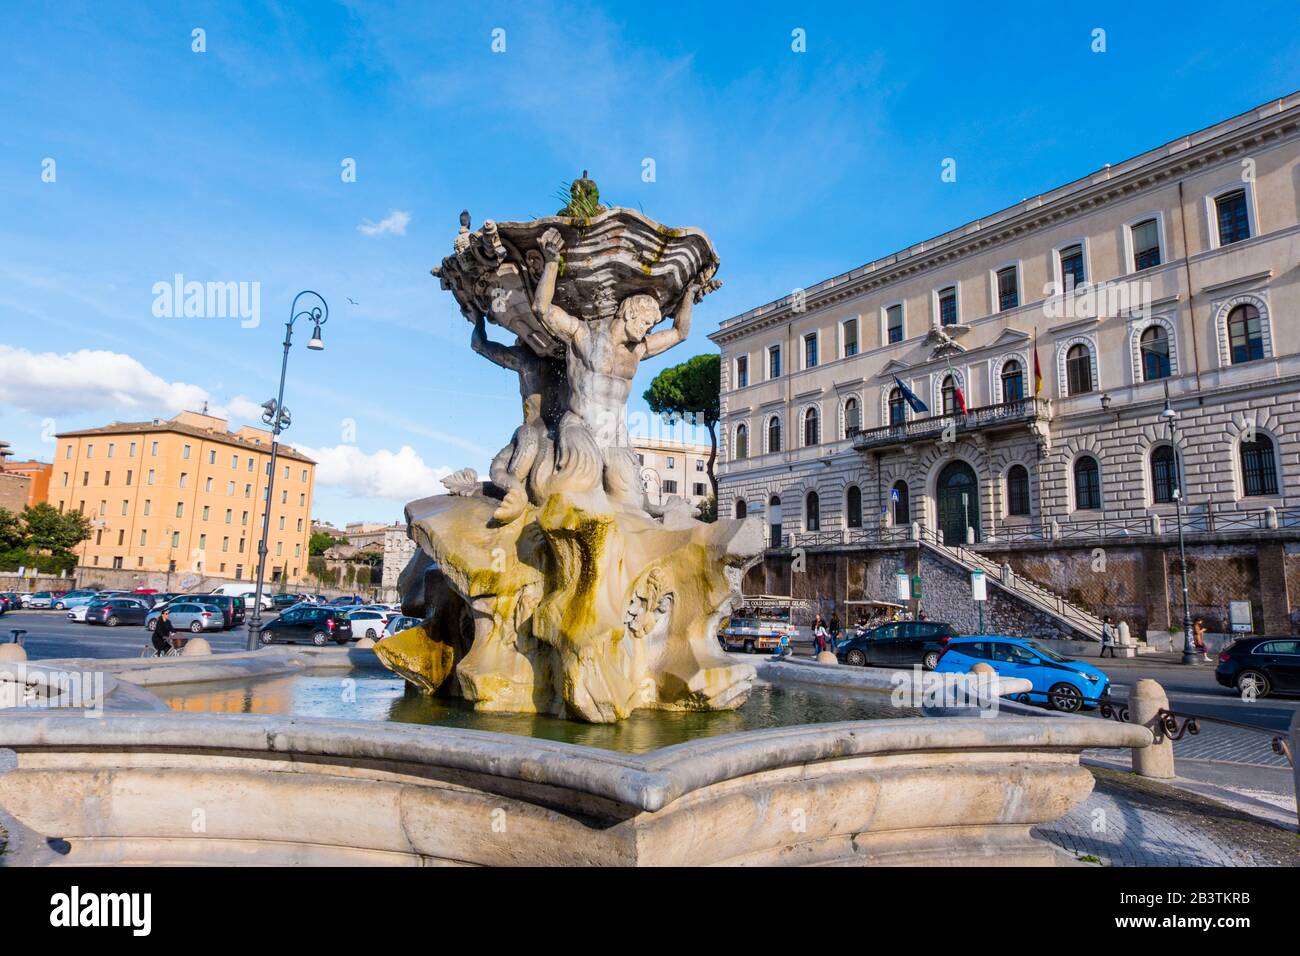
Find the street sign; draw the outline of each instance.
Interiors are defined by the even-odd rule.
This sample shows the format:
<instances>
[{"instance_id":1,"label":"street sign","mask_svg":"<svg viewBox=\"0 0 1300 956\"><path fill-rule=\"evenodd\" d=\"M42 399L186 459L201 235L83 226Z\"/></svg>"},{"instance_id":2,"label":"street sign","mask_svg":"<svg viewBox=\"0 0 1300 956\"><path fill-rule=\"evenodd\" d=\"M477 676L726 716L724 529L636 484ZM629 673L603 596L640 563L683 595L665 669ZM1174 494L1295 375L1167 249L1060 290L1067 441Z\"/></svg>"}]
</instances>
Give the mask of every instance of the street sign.
<instances>
[{"instance_id":1,"label":"street sign","mask_svg":"<svg viewBox=\"0 0 1300 956\"><path fill-rule=\"evenodd\" d=\"M971 571L971 581L972 599L978 602L982 602L987 600L985 572L978 568Z\"/></svg>"},{"instance_id":2,"label":"street sign","mask_svg":"<svg viewBox=\"0 0 1300 956\"><path fill-rule=\"evenodd\" d=\"M896 502L900 500L899 492L897 488L893 488L890 493L891 501Z\"/></svg>"},{"instance_id":3,"label":"street sign","mask_svg":"<svg viewBox=\"0 0 1300 956\"><path fill-rule=\"evenodd\" d=\"M912 598L919 600L922 596L922 589L921 578L919 574L912 576Z\"/></svg>"},{"instance_id":4,"label":"street sign","mask_svg":"<svg viewBox=\"0 0 1300 956\"><path fill-rule=\"evenodd\" d=\"M910 597L910 584L909 577L905 571L898 571L896 577L896 592L897 596L900 601L907 601Z\"/></svg>"}]
</instances>

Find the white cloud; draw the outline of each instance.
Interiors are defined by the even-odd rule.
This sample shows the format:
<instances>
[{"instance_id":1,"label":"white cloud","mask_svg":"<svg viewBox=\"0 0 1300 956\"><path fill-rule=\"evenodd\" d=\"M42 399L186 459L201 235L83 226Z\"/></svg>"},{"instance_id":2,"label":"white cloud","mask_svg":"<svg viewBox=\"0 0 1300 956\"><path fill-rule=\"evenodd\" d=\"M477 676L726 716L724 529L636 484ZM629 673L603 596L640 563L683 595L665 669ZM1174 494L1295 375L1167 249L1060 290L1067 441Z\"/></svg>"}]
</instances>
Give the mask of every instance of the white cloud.
<instances>
[{"instance_id":1,"label":"white cloud","mask_svg":"<svg viewBox=\"0 0 1300 956\"><path fill-rule=\"evenodd\" d=\"M388 216L377 224L367 220L363 221L357 228L364 235L373 237L385 234L406 235L406 228L411 219L411 213L399 210L392 210Z\"/></svg>"},{"instance_id":2,"label":"white cloud","mask_svg":"<svg viewBox=\"0 0 1300 956\"><path fill-rule=\"evenodd\" d=\"M317 461L316 480L321 485L337 487L350 497L363 498L386 498L405 503L411 500L445 492L440 480L451 473L453 468L429 466L412 447L404 445L398 450L380 449L368 454L355 445L341 444L333 447L313 448L295 444L295 448Z\"/></svg>"},{"instance_id":3,"label":"white cloud","mask_svg":"<svg viewBox=\"0 0 1300 956\"><path fill-rule=\"evenodd\" d=\"M243 395L237 395L225 403L224 410L232 417L246 420L255 423L260 422L263 411L261 404Z\"/></svg>"},{"instance_id":4,"label":"white cloud","mask_svg":"<svg viewBox=\"0 0 1300 956\"><path fill-rule=\"evenodd\" d=\"M170 382L151 372L130 355L110 351L85 349L67 353L37 352L0 344L0 400L40 415L52 415L109 408L142 409L151 414L201 408L210 397L206 389L184 382Z\"/></svg>"}]
</instances>

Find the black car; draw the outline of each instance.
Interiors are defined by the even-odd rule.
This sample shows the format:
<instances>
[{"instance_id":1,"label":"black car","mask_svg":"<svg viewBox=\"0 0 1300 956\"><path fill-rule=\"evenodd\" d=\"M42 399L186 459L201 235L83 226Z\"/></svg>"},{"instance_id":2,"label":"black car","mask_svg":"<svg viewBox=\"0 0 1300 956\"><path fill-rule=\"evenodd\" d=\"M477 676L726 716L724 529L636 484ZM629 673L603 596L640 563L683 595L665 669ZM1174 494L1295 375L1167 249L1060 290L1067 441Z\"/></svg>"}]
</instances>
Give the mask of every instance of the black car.
<instances>
[{"instance_id":1,"label":"black car","mask_svg":"<svg viewBox=\"0 0 1300 956\"><path fill-rule=\"evenodd\" d=\"M299 603L301 599L299 595L283 594L277 594L272 597L273 606L275 610L282 611L294 606Z\"/></svg>"},{"instance_id":2,"label":"black car","mask_svg":"<svg viewBox=\"0 0 1300 956\"><path fill-rule=\"evenodd\" d=\"M948 623L921 621L904 621L887 623L863 630L838 642L835 648L836 657L842 663L859 666L908 667L919 664L926 670L934 669L948 639L957 636L957 632Z\"/></svg>"},{"instance_id":3,"label":"black car","mask_svg":"<svg viewBox=\"0 0 1300 956\"><path fill-rule=\"evenodd\" d=\"M317 646L325 646L330 640L340 645L349 642L353 636L351 626L346 612L338 609L303 605L288 609L278 617L261 626L260 640L263 645L278 643L310 642Z\"/></svg>"},{"instance_id":4,"label":"black car","mask_svg":"<svg viewBox=\"0 0 1300 956\"><path fill-rule=\"evenodd\" d=\"M1220 653L1215 675L1219 684L1235 689L1244 696L1261 698L1273 693L1300 693L1300 640L1293 638L1250 637L1236 640Z\"/></svg>"},{"instance_id":5,"label":"black car","mask_svg":"<svg viewBox=\"0 0 1300 956\"><path fill-rule=\"evenodd\" d=\"M239 596L216 594L194 594L186 595L187 599L217 606L222 610L225 628L232 628L243 624L246 617L244 599Z\"/></svg>"},{"instance_id":6,"label":"black car","mask_svg":"<svg viewBox=\"0 0 1300 956\"><path fill-rule=\"evenodd\" d=\"M134 598L123 598L116 597L103 601L95 601L89 604L85 620L87 624L103 624L110 627L114 627L120 624L144 624L150 608L144 601Z\"/></svg>"}]
</instances>

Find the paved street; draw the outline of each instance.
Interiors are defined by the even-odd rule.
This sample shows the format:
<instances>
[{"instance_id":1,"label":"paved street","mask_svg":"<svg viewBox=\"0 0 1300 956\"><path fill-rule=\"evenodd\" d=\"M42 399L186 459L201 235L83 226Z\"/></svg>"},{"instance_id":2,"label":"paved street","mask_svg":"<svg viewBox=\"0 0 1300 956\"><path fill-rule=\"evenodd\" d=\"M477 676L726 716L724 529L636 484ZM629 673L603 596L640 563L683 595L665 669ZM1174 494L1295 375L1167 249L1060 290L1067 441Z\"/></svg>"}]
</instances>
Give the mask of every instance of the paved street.
<instances>
[{"instance_id":1,"label":"paved street","mask_svg":"<svg viewBox=\"0 0 1300 956\"><path fill-rule=\"evenodd\" d=\"M51 610L10 611L0 618L0 641L9 641L12 629L25 629L24 644L30 660L76 657L116 658L140 656L148 643L149 634L141 625L123 625L113 628L70 621L64 616L66 612ZM221 632L208 632L203 635L217 652L244 650L246 638L243 627Z\"/></svg>"}]
</instances>

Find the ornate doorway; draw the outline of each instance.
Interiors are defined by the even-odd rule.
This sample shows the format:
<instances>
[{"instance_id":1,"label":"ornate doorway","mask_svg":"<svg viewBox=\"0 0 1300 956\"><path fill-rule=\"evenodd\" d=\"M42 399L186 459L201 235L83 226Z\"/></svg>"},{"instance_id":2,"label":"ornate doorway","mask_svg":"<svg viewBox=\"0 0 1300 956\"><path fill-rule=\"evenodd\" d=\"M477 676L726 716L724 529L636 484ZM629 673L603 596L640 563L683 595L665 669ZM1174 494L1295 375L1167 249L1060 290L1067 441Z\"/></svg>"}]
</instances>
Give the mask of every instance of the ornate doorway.
<instances>
[{"instance_id":1,"label":"ornate doorway","mask_svg":"<svg viewBox=\"0 0 1300 956\"><path fill-rule=\"evenodd\" d=\"M939 528L943 530L945 542L949 544L966 544L966 526L973 528L975 542L981 541L981 534L978 481L972 467L964 461L953 461L944 467L939 474L936 483L936 498Z\"/></svg>"}]
</instances>

